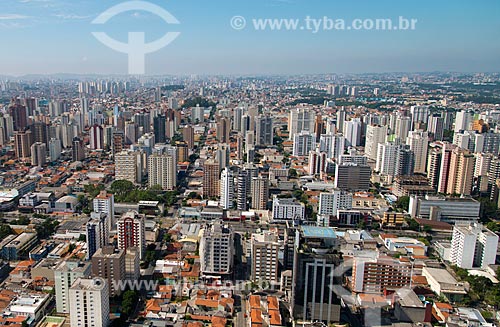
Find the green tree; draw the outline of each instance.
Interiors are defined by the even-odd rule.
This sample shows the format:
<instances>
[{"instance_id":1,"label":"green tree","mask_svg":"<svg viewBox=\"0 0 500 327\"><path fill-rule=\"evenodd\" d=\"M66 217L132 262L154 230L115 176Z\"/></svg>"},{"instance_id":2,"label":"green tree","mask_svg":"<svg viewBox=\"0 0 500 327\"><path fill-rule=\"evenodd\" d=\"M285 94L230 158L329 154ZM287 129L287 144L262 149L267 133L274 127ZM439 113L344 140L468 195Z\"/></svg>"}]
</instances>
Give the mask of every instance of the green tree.
<instances>
[{"instance_id":1,"label":"green tree","mask_svg":"<svg viewBox=\"0 0 500 327\"><path fill-rule=\"evenodd\" d=\"M115 180L111 185L110 190L117 198L121 198L126 196L130 191L135 190L135 187L133 183L127 180Z\"/></svg>"},{"instance_id":2,"label":"green tree","mask_svg":"<svg viewBox=\"0 0 500 327\"><path fill-rule=\"evenodd\" d=\"M3 239L9 235L13 234L13 232L10 226L6 224L0 224L0 239Z\"/></svg>"},{"instance_id":3,"label":"green tree","mask_svg":"<svg viewBox=\"0 0 500 327\"><path fill-rule=\"evenodd\" d=\"M401 209L405 211L408 211L409 209L409 205L410 197L408 196L402 196L400 197L399 197L396 203L396 208Z\"/></svg>"},{"instance_id":4,"label":"green tree","mask_svg":"<svg viewBox=\"0 0 500 327\"><path fill-rule=\"evenodd\" d=\"M136 291L129 290L124 292L122 300L121 313L128 317L132 314L136 306L136 305L138 298Z\"/></svg>"}]
</instances>

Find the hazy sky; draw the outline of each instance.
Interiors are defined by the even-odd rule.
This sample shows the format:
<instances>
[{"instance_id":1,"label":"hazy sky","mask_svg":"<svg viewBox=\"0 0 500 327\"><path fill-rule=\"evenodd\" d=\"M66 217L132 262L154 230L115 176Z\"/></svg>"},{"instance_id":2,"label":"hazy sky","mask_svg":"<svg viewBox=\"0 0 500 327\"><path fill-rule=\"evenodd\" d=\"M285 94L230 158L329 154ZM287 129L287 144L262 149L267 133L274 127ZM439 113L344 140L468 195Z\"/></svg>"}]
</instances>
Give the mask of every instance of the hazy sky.
<instances>
[{"instance_id":1,"label":"hazy sky","mask_svg":"<svg viewBox=\"0 0 500 327\"><path fill-rule=\"evenodd\" d=\"M0 75L14 75L48 73L82 73L127 74L127 56L109 49L94 38L90 32L101 31L118 40L126 41L128 32L145 31L148 41L153 41L171 30L182 33L175 41L161 50L146 57L146 74L255 74L332 73L452 71L500 71L500 0L479 0L475 1L457 0L444 1L440 0L257 0L153 0L149 1L166 9L180 21L179 25L168 24L156 15L142 11L130 11L116 16L104 25L92 25L92 20L111 6L125 2L121 0L0 0ZM252 25L252 18L304 18L309 15L314 18L342 18L349 22L356 18L390 18L397 20L399 16L418 19L416 31L320 31L315 34L308 30L288 31L255 31ZM234 15L241 15L247 19L247 28L238 31L231 28L230 21Z\"/></svg>"}]
</instances>

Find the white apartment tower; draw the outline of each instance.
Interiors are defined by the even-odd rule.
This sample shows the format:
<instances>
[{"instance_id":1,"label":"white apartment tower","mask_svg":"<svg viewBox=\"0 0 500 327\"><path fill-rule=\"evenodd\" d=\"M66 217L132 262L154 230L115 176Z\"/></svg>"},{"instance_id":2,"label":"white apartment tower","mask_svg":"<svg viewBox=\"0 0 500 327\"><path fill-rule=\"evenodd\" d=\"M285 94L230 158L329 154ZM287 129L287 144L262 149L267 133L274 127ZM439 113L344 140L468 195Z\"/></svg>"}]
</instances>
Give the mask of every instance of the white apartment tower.
<instances>
[{"instance_id":1,"label":"white apartment tower","mask_svg":"<svg viewBox=\"0 0 500 327\"><path fill-rule=\"evenodd\" d=\"M70 308L70 327L107 327L109 323L110 306L109 305L109 287L106 281L102 279L86 279L78 278L74 283L69 290Z\"/></svg>"},{"instance_id":2,"label":"white apartment tower","mask_svg":"<svg viewBox=\"0 0 500 327\"><path fill-rule=\"evenodd\" d=\"M278 236L276 232L266 231L260 234L252 234L251 243L251 260L252 264L251 269L251 276L254 281L266 281L272 283L278 283L278 269L279 261L278 257L281 245L278 240Z\"/></svg>"},{"instance_id":3,"label":"white apartment tower","mask_svg":"<svg viewBox=\"0 0 500 327\"><path fill-rule=\"evenodd\" d=\"M148 157L148 183L149 187L154 187L152 186L158 185L164 190L174 190L176 186L177 172L177 164L174 156L166 154L154 154Z\"/></svg>"},{"instance_id":4,"label":"white apartment tower","mask_svg":"<svg viewBox=\"0 0 500 327\"><path fill-rule=\"evenodd\" d=\"M62 261L55 267L54 272L56 307L58 313L70 313L70 307L69 290L73 283L79 278L85 278L91 275L91 263L87 262L67 260L68 261Z\"/></svg>"},{"instance_id":5,"label":"white apartment tower","mask_svg":"<svg viewBox=\"0 0 500 327\"><path fill-rule=\"evenodd\" d=\"M366 138L365 153L367 157L373 160L377 160L378 144L382 144L386 142L387 133L388 133L388 126L372 125L368 125L366 132Z\"/></svg>"},{"instance_id":6,"label":"white apartment tower","mask_svg":"<svg viewBox=\"0 0 500 327\"><path fill-rule=\"evenodd\" d=\"M427 164L427 156L429 140L428 132L425 132L421 130L416 131L410 131L408 135L406 143L414 153L415 161L414 168L414 172L417 173L423 174L426 172Z\"/></svg>"},{"instance_id":7,"label":"white apartment tower","mask_svg":"<svg viewBox=\"0 0 500 327\"><path fill-rule=\"evenodd\" d=\"M339 209L352 209L352 203L353 197L352 193L343 191L336 189L328 193L320 193L318 215L337 216Z\"/></svg>"},{"instance_id":8,"label":"white apartment tower","mask_svg":"<svg viewBox=\"0 0 500 327\"><path fill-rule=\"evenodd\" d=\"M315 113L308 108L297 108L290 110L288 124L289 135L289 139L293 140L294 135L303 132L307 132L314 133Z\"/></svg>"},{"instance_id":9,"label":"white apartment tower","mask_svg":"<svg viewBox=\"0 0 500 327\"><path fill-rule=\"evenodd\" d=\"M495 263L499 237L497 235L481 225L476 223L471 223L469 224L458 224L454 226L452 238L450 261L459 267L466 269L470 269L476 267L486 268L490 265Z\"/></svg>"},{"instance_id":10,"label":"white apartment tower","mask_svg":"<svg viewBox=\"0 0 500 327\"><path fill-rule=\"evenodd\" d=\"M222 170L221 174L220 189L221 198L220 196L220 206L224 209L229 209L233 208L234 192L234 176L231 170L227 167Z\"/></svg>"},{"instance_id":11,"label":"white apartment tower","mask_svg":"<svg viewBox=\"0 0 500 327\"><path fill-rule=\"evenodd\" d=\"M215 222L214 224L206 226L202 231L202 237L201 235L199 250L201 262L201 272L206 276L219 275L227 275L231 273L233 264L234 235L232 231L228 226L224 226L219 222Z\"/></svg>"},{"instance_id":12,"label":"white apartment tower","mask_svg":"<svg viewBox=\"0 0 500 327\"><path fill-rule=\"evenodd\" d=\"M101 191L100 194L93 199L93 208L94 212L99 213L103 213L107 215L108 233L114 226L114 195L105 191Z\"/></svg>"}]
</instances>

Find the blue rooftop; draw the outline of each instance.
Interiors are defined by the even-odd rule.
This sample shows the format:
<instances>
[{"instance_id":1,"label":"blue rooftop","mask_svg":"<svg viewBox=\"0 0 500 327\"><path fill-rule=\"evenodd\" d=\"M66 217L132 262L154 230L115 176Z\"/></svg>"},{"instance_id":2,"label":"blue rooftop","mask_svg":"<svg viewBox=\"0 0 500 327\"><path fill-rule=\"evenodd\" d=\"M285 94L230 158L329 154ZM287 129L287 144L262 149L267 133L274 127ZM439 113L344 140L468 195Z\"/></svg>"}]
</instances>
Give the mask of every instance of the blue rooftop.
<instances>
[{"instance_id":1,"label":"blue rooftop","mask_svg":"<svg viewBox=\"0 0 500 327\"><path fill-rule=\"evenodd\" d=\"M335 238L337 237L335 231L332 229L327 227L307 226L301 226L302 232L303 232L303 236L307 238Z\"/></svg>"}]
</instances>

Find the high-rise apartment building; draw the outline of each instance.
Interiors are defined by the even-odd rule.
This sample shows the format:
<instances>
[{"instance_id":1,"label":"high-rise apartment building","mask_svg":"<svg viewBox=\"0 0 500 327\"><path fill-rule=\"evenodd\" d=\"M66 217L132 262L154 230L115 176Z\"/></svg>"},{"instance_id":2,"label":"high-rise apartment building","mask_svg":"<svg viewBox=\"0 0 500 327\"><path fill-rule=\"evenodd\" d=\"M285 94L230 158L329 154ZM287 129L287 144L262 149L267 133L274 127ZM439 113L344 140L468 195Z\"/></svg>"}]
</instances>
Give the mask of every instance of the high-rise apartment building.
<instances>
[{"instance_id":1,"label":"high-rise apartment building","mask_svg":"<svg viewBox=\"0 0 500 327\"><path fill-rule=\"evenodd\" d=\"M224 209L229 209L233 208L234 192L234 176L232 171L227 167L222 170L221 174L220 183L220 206Z\"/></svg>"},{"instance_id":2,"label":"high-rise apartment building","mask_svg":"<svg viewBox=\"0 0 500 327\"><path fill-rule=\"evenodd\" d=\"M354 260L352 272L352 283L354 292L367 293L377 293L381 294L388 289L396 289L409 286L412 275L412 267L410 262L402 262L397 259L389 257L367 258L356 256Z\"/></svg>"},{"instance_id":3,"label":"high-rise apartment building","mask_svg":"<svg viewBox=\"0 0 500 327\"><path fill-rule=\"evenodd\" d=\"M104 131L102 126L95 124L90 127L89 133L90 139L90 149L93 150L103 150L104 148Z\"/></svg>"},{"instance_id":4,"label":"high-rise apartment building","mask_svg":"<svg viewBox=\"0 0 500 327\"><path fill-rule=\"evenodd\" d=\"M314 134L313 134L309 132L299 132L301 133L296 133L293 138L293 156L307 156L314 148L315 143L315 139Z\"/></svg>"},{"instance_id":5,"label":"high-rise apartment building","mask_svg":"<svg viewBox=\"0 0 500 327\"><path fill-rule=\"evenodd\" d=\"M111 297L121 294L123 290L119 288L119 282L125 280L126 273L125 272L125 249L115 249L114 246L104 246L96 251L91 260L92 264L92 277L99 277L107 281L109 288L109 292Z\"/></svg>"},{"instance_id":6,"label":"high-rise apartment building","mask_svg":"<svg viewBox=\"0 0 500 327\"><path fill-rule=\"evenodd\" d=\"M340 209L352 209L352 202L353 198L352 193L339 190L335 189L328 193L324 192L320 193L318 215L337 216Z\"/></svg>"},{"instance_id":7,"label":"high-rise apartment building","mask_svg":"<svg viewBox=\"0 0 500 327\"><path fill-rule=\"evenodd\" d=\"M218 197L220 190L220 164L213 160L208 160L204 162L203 183L203 197L205 198Z\"/></svg>"},{"instance_id":8,"label":"high-rise apartment building","mask_svg":"<svg viewBox=\"0 0 500 327\"><path fill-rule=\"evenodd\" d=\"M44 143L37 142L32 144L31 147L31 162L32 166L42 166L46 164L47 152L46 144Z\"/></svg>"},{"instance_id":9,"label":"high-rise apartment building","mask_svg":"<svg viewBox=\"0 0 500 327\"><path fill-rule=\"evenodd\" d=\"M377 153L379 144L385 144L388 131L387 126L373 125L367 125L366 136L365 155L369 158L373 160L377 160Z\"/></svg>"},{"instance_id":10,"label":"high-rise apartment building","mask_svg":"<svg viewBox=\"0 0 500 327\"><path fill-rule=\"evenodd\" d=\"M211 225L207 225L202 230L199 249L201 265L201 273L206 276L222 276L230 274L232 272L233 264L234 235L232 230L227 226L223 226L221 222L216 222Z\"/></svg>"},{"instance_id":11,"label":"high-rise apartment building","mask_svg":"<svg viewBox=\"0 0 500 327\"><path fill-rule=\"evenodd\" d=\"M86 157L85 153L85 149L84 145L83 140L77 137L75 137L72 142L72 160L76 162L77 161L83 161Z\"/></svg>"},{"instance_id":12,"label":"high-rise apartment building","mask_svg":"<svg viewBox=\"0 0 500 327\"><path fill-rule=\"evenodd\" d=\"M31 157L31 146L33 142L32 134L30 130L20 130L14 132L14 140L15 144L14 147L15 153L17 158L24 160Z\"/></svg>"},{"instance_id":13,"label":"high-rise apartment building","mask_svg":"<svg viewBox=\"0 0 500 327\"><path fill-rule=\"evenodd\" d=\"M303 221L305 218L305 207L304 203L299 202L292 198L280 198L275 195L273 198L272 207L272 222L279 223L283 223L288 220L292 220Z\"/></svg>"},{"instance_id":14,"label":"high-rise apartment building","mask_svg":"<svg viewBox=\"0 0 500 327\"><path fill-rule=\"evenodd\" d=\"M428 150L429 138L428 133L421 130L416 131L410 131L408 137L406 143L409 147L412 152L413 150L415 161L415 166L414 171L415 173L424 174L427 168L427 159L428 155L427 154Z\"/></svg>"},{"instance_id":15,"label":"high-rise apartment building","mask_svg":"<svg viewBox=\"0 0 500 327\"><path fill-rule=\"evenodd\" d=\"M54 269L55 294L56 302L56 309L58 313L70 313L70 306L69 291L74 282L79 278L85 278L91 275L91 262L84 262L77 260L63 260Z\"/></svg>"},{"instance_id":16,"label":"high-rise apartment building","mask_svg":"<svg viewBox=\"0 0 500 327\"><path fill-rule=\"evenodd\" d=\"M338 161L341 155L344 154L345 146L345 139L342 134L338 133L339 134L324 134L320 136L319 146L319 150L326 153L328 158L330 159L334 158Z\"/></svg>"},{"instance_id":17,"label":"high-rise apartment building","mask_svg":"<svg viewBox=\"0 0 500 327\"><path fill-rule=\"evenodd\" d=\"M475 158L473 154L466 150L456 148L451 153L448 176L446 193L451 194L470 195L472 191L472 187L474 175L474 170Z\"/></svg>"},{"instance_id":18,"label":"high-rise apartment building","mask_svg":"<svg viewBox=\"0 0 500 327\"><path fill-rule=\"evenodd\" d=\"M158 185L164 190L174 190L177 184L177 163L174 156L166 154L154 154L149 156L148 161L148 181L149 187L157 186Z\"/></svg>"},{"instance_id":19,"label":"high-rise apartment building","mask_svg":"<svg viewBox=\"0 0 500 327\"><path fill-rule=\"evenodd\" d=\"M140 215L135 211L128 211L127 213L123 214L117 222L118 242L118 248L125 250L130 247L135 247L139 248L140 253L140 257L142 260L146 248L145 231L145 219L144 215Z\"/></svg>"},{"instance_id":20,"label":"high-rise apartment building","mask_svg":"<svg viewBox=\"0 0 500 327\"><path fill-rule=\"evenodd\" d=\"M290 140L293 140L295 134L303 132L308 132L313 134L314 130L314 125L315 119L314 112L308 108L297 108L290 110L289 114L288 125L289 136Z\"/></svg>"},{"instance_id":21,"label":"high-rise apartment building","mask_svg":"<svg viewBox=\"0 0 500 327\"><path fill-rule=\"evenodd\" d=\"M93 327L107 327L110 321L109 314L110 314L109 297L110 295L108 282L98 279L86 279L78 278L74 283L69 290L70 306L70 327L80 327L84 326Z\"/></svg>"},{"instance_id":22,"label":"high-rise apartment building","mask_svg":"<svg viewBox=\"0 0 500 327\"><path fill-rule=\"evenodd\" d=\"M106 214L93 212L91 214L91 219L86 223L86 229L87 257L86 255L87 260L90 260L97 250L108 244L109 233L108 228L108 218Z\"/></svg>"},{"instance_id":23,"label":"high-rise apartment building","mask_svg":"<svg viewBox=\"0 0 500 327\"><path fill-rule=\"evenodd\" d=\"M256 127L255 144L258 146L268 146L273 144L273 120L271 116L267 115L261 115L256 118Z\"/></svg>"},{"instance_id":24,"label":"high-rise apartment building","mask_svg":"<svg viewBox=\"0 0 500 327\"><path fill-rule=\"evenodd\" d=\"M278 283L278 273L279 261L278 257L281 246L278 237L277 232L269 231L265 231L259 234L252 234L251 241L251 278L255 281L264 281L272 283Z\"/></svg>"},{"instance_id":25,"label":"high-rise apartment building","mask_svg":"<svg viewBox=\"0 0 500 327\"><path fill-rule=\"evenodd\" d=\"M183 135L183 139L187 144L189 149L192 150L194 147L194 129L192 126L188 125L189 126L185 126L182 130Z\"/></svg>"},{"instance_id":26,"label":"high-rise apartment building","mask_svg":"<svg viewBox=\"0 0 500 327\"><path fill-rule=\"evenodd\" d=\"M107 228L109 233L114 226L114 195L105 191L101 191L93 200L93 208L94 212L99 213L104 213L107 217Z\"/></svg>"},{"instance_id":27,"label":"high-rise apartment building","mask_svg":"<svg viewBox=\"0 0 500 327\"><path fill-rule=\"evenodd\" d=\"M471 223L469 224L456 224L453 229L450 259L452 264L465 269L469 269L476 267L486 268L490 265L495 263L499 237L494 233L480 224L476 223Z\"/></svg>"},{"instance_id":28,"label":"high-rise apartment building","mask_svg":"<svg viewBox=\"0 0 500 327\"><path fill-rule=\"evenodd\" d=\"M362 129L362 122L360 118L354 118L350 120L345 122L344 125L343 134L346 140L346 146L353 146L353 147L361 145Z\"/></svg>"},{"instance_id":29,"label":"high-rise apartment building","mask_svg":"<svg viewBox=\"0 0 500 327\"><path fill-rule=\"evenodd\" d=\"M143 174L142 175L143 169L142 160L140 152L128 151L122 151L122 152L115 154L115 180L127 180L133 183L141 183Z\"/></svg>"},{"instance_id":30,"label":"high-rise apartment building","mask_svg":"<svg viewBox=\"0 0 500 327\"><path fill-rule=\"evenodd\" d=\"M267 203L269 199L269 179L262 177L253 177L251 180L251 208L258 210L266 210L267 206Z\"/></svg>"},{"instance_id":31,"label":"high-rise apartment building","mask_svg":"<svg viewBox=\"0 0 500 327\"><path fill-rule=\"evenodd\" d=\"M163 115L159 115L153 119L153 129L155 137L155 141L158 143L165 143L166 141L166 117Z\"/></svg>"}]
</instances>

